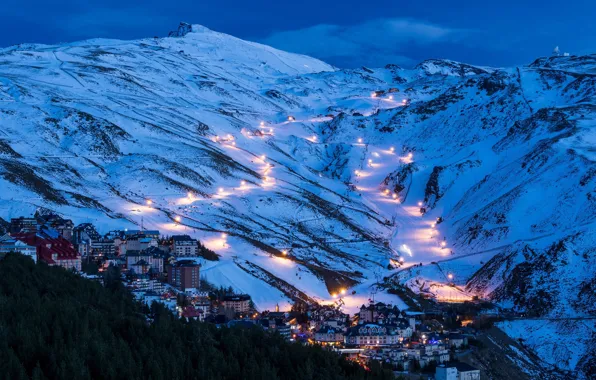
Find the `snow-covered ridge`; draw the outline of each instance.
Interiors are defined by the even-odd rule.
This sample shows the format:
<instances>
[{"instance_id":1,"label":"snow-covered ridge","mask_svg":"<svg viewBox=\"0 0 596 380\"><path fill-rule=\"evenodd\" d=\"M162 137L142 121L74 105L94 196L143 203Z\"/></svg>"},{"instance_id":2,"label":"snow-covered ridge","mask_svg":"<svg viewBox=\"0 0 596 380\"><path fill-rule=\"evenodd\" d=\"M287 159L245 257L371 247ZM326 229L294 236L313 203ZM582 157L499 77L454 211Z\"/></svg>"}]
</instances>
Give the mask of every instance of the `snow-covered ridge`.
<instances>
[{"instance_id":1,"label":"snow-covered ridge","mask_svg":"<svg viewBox=\"0 0 596 380\"><path fill-rule=\"evenodd\" d=\"M428 60L411 71L393 67L339 70L316 59L285 52L199 27L183 25L172 37L126 41L96 39L61 45L20 45L0 50L0 218L32 214L39 206L55 210L78 222L93 222L102 230L143 225L166 234L187 233L195 236L221 255L221 261L204 263L203 272L207 279L251 293L258 307L286 306L293 294L326 303L344 286L357 292L344 298L350 312L370 298L371 285L385 279L440 298L482 296L545 318L584 317L592 315L595 262L593 229L596 215L595 98L594 56L543 58L525 67L492 69L443 60ZM394 295L377 293L375 298L406 306Z\"/></svg>"}]
</instances>

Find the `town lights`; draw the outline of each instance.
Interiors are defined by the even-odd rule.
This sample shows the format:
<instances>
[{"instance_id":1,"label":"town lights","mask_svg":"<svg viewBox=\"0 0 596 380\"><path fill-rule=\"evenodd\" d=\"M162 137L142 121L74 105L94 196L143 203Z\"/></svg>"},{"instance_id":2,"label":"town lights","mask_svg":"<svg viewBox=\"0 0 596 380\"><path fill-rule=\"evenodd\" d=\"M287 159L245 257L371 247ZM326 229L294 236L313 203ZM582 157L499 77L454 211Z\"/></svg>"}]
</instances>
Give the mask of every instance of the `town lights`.
<instances>
[{"instance_id":1,"label":"town lights","mask_svg":"<svg viewBox=\"0 0 596 380\"><path fill-rule=\"evenodd\" d=\"M286 256L288 252L286 251L288 250L282 250L282 254L285 256Z\"/></svg>"},{"instance_id":2,"label":"town lights","mask_svg":"<svg viewBox=\"0 0 596 380\"><path fill-rule=\"evenodd\" d=\"M413 157L413 153L410 152L408 155L408 159L409 157L410 159Z\"/></svg>"},{"instance_id":3,"label":"town lights","mask_svg":"<svg viewBox=\"0 0 596 380\"><path fill-rule=\"evenodd\" d=\"M359 170L355 170L354 173L355 175L359 176L360 173Z\"/></svg>"},{"instance_id":4,"label":"town lights","mask_svg":"<svg viewBox=\"0 0 596 380\"><path fill-rule=\"evenodd\" d=\"M260 158L262 161L265 161L266 157L265 155L261 155Z\"/></svg>"},{"instance_id":5,"label":"town lights","mask_svg":"<svg viewBox=\"0 0 596 380\"><path fill-rule=\"evenodd\" d=\"M422 207L423 203L422 201L419 201L418 204L419 207Z\"/></svg>"},{"instance_id":6,"label":"town lights","mask_svg":"<svg viewBox=\"0 0 596 380\"><path fill-rule=\"evenodd\" d=\"M373 160L372 159L368 159L368 163L370 166L373 162Z\"/></svg>"},{"instance_id":7,"label":"town lights","mask_svg":"<svg viewBox=\"0 0 596 380\"><path fill-rule=\"evenodd\" d=\"M174 218L177 223L180 223L181 221L181 217L179 216L177 216Z\"/></svg>"},{"instance_id":8,"label":"town lights","mask_svg":"<svg viewBox=\"0 0 596 380\"><path fill-rule=\"evenodd\" d=\"M399 196L395 193L393 193L392 196L393 199L397 199L398 197Z\"/></svg>"},{"instance_id":9,"label":"town lights","mask_svg":"<svg viewBox=\"0 0 596 380\"><path fill-rule=\"evenodd\" d=\"M443 247L444 248L447 244L445 240L441 242L441 247Z\"/></svg>"},{"instance_id":10,"label":"town lights","mask_svg":"<svg viewBox=\"0 0 596 380\"><path fill-rule=\"evenodd\" d=\"M260 126L264 126L265 125L264 121L261 121L260 124Z\"/></svg>"},{"instance_id":11,"label":"town lights","mask_svg":"<svg viewBox=\"0 0 596 380\"><path fill-rule=\"evenodd\" d=\"M313 135L312 138L313 141L316 141L317 140L317 136L315 135Z\"/></svg>"},{"instance_id":12,"label":"town lights","mask_svg":"<svg viewBox=\"0 0 596 380\"><path fill-rule=\"evenodd\" d=\"M394 147L390 147L389 151L390 149L390 153L391 151L393 153L395 149Z\"/></svg>"},{"instance_id":13,"label":"town lights","mask_svg":"<svg viewBox=\"0 0 596 380\"><path fill-rule=\"evenodd\" d=\"M436 224L434 223L432 223L431 226L431 228L436 228Z\"/></svg>"},{"instance_id":14,"label":"town lights","mask_svg":"<svg viewBox=\"0 0 596 380\"><path fill-rule=\"evenodd\" d=\"M389 189L385 189L384 192L385 195L389 194L390 190Z\"/></svg>"},{"instance_id":15,"label":"town lights","mask_svg":"<svg viewBox=\"0 0 596 380\"><path fill-rule=\"evenodd\" d=\"M224 188L220 187L218 190L218 191L220 194L224 192Z\"/></svg>"},{"instance_id":16,"label":"town lights","mask_svg":"<svg viewBox=\"0 0 596 380\"><path fill-rule=\"evenodd\" d=\"M153 201L149 199L147 200L146 201L147 206L148 205L152 205Z\"/></svg>"},{"instance_id":17,"label":"town lights","mask_svg":"<svg viewBox=\"0 0 596 380\"><path fill-rule=\"evenodd\" d=\"M226 239L228 235L226 233L222 233L221 236L222 239Z\"/></svg>"},{"instance_id":18,"label":"town lights","mask_svg":"<svg viewBox=\"0 0 596 380\"><path fill-rule=\"evenodd\" d=\"M246 185L246 181L244 180L243 179L240 183L241 186L245 186Z\"/></svg>"},{"instance_id":19,"label":"town lights","mask_svg":"<svg viewBox=\"0 0 596 380\"><path fill-rule=\"evenodd\" d=\"M192 192L188 192L187 194L188 198L192 198L193 196Z\"/></svg>"},{"instance_id":20,"label":"town lights","mask_svg":"<svg viewBox=\"0 0 596 380\"><path fill-rule=\"evenodd\" d=\"M400 257L399 260L400 263L403 263L404 262L404 258L402 257Z\"/></svg>"},{"instance_id":21,"label":"town lights","mask_svg":"<svg viewBox=\"0 0 596 380\"><path fill-rule=\"evenodd\" d=\"M335 293L333 293L332 296L333 298L337 298L337 294Z\"/></svg>"},{"instance_id":22,"label":"town lights","mask_svg":"<svg viewBox=\"0 0 596 380\"><path fill-rule=\"evenodd\" d=\"M404 104L408 101L405 99L403 99L402 102Z\"/></svg>"},{"instance_id":23,"label":"town lights","mask_svg":"<svg viewBox=\"0 0 596 380\"><path fill-rule=\"evenodd\" d=\"M453 279L453 274L449 273L448 275L448 279L451 280Z\"/></svg>"},{"instance_id":24,"label":"town lights","mask_svg":"<svg viewBox=\"0 0 596 380\"><path fill-rule=\"evenodd\" d=\"M375 98L377 96L375 92L372 92L370 96L373 98Z\"/></svg>"},{"instance_id":25,"label":"town lights","mask_svg":"<svg viewBox=\"0 0 596 380\"><path fill-rule=\"evenodd\" d=\"M288 116L288 121L293 122L291 121L295 121L295 117L291 116Z\"/></svg>"},{"instance_id":26,"label":"town lights","mask_svg":"<svg viewBox=\"0 0 596 380\"><path fill-rule=\"evenodd\" d=\"M269 132L272 133L273 133L273 128L269 128Z\"/></svg>"},{"instance_id":27,"label":"town lights","mask_svg":"<svg viewBox=\"0 0 596 380\"><path fill-rule=\"evenodd\" d=\"M340 293L341 291L341 294L346 294L346 289L341 289Z\"/></svg>"},{"instance_id":28,"label":"town lights","mask_svg":"<svg viewBox=\"0 0 596 380\"><path fill-rule=\"evenodd\" d=\"M393 96L389 96L388 98L389 100L393 100Z\"/></svg>"},{"instance_id":29,"label":"town lights","mask_svg":"<svg viewBox=\"0 0 596 380\"><path fill-rule=\"evenodd\" d=\"M357 142L360 144L363 143L363 139L362 138L358 138Z\"/></svg>"}]
</instances>

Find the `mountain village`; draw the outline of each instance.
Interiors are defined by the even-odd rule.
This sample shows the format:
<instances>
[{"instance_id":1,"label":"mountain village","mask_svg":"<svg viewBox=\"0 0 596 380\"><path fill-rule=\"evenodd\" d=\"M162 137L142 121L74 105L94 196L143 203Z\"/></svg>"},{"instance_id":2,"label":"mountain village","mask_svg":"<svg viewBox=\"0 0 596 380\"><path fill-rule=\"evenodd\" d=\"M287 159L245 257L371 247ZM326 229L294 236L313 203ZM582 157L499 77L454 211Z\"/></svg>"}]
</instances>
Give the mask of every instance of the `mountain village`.
<instances>
[{"instance_id":1,"label":"mountain village","mask_svg":"<svg viewBox=\"0 0 596 380\"><path fill-rule=\"evenodd\" d=\"M4 225L5 233L0 239L0 256L15 252L29 257L36 262L73 271L93 281L104 282L105 276L116 273L135 298L149 309L154 302L161 303L181 318L198 320L218 325L258 327L281 336L290 341L310 345L318 345L342 355L366 368L374 364L393 370L396 375L406 378L424 378L469 380L480 379L481 370L465 362L465 356L483 346L478 338L494 321L517 316L502 310L493 310L494 305L474 306L474 302L463 302L455 300L455 304L467 305L458 312L450 308L453 304L430 302L422 311L400 310L397 306L374 300L374 295L353 315L343 312L344 300L351 296L349 289L340 289L334 296L334 302L323 304L295 301L290 310L257 310L249 294L239 294L231 287L216 287L201 279L201 264L207 260L217 260L219 256L188 235L163 236L156 230L130 230L110 231L102 236L90 222L76 225L70 220L46 211L31 217L14 218Z\"/></svg>"}]
</instances>

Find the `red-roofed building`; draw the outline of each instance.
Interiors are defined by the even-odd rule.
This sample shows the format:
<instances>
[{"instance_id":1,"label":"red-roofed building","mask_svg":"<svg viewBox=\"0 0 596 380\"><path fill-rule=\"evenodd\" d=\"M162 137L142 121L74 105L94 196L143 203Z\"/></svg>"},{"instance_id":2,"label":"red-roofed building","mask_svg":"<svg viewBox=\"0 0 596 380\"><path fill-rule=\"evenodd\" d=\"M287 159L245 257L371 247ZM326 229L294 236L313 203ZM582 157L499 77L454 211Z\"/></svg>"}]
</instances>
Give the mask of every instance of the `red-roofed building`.
<instances>
[{"instance_id":1,"label":"red-roofed building","mask_svg":"<svg viewBox=\"0 0 596 380\"><path fill-rule=\"evenodd\" d=\"M193 319L201 321L205 320L204 319L204 314L203 310L196 308L193 306L187 306L182 309L181 313L181 317L185 318L188 320Z\"/></svg>"},{"instance_id":2,"label":"red-roofed building","mask_svg":"<svg viewBox=\"0 0 596 380\"><path fill-rule=\"evenodd\" d=\"M40 230L36 233L32 232L18 233L12 235L13 238L22 242L30 246L36 247L37 260L44 262L51 266L60 266L69 269L81 270L81 256L70 241L67 240L60 235L51 231Z\"/></svg>"}]
</instances>

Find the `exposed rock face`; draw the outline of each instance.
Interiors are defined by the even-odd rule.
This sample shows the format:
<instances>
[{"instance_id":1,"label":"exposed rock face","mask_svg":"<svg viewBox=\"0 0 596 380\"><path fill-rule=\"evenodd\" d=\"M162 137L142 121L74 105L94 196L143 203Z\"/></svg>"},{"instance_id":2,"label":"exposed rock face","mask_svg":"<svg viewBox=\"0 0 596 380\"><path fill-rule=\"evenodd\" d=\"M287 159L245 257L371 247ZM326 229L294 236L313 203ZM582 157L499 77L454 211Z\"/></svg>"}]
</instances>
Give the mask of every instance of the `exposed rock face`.
<instances>
[{"instance_id":1,"label":"exposed rock face","mask_svg":"<svg viewBox=\"0 0 596 380\"><path fill-rule=\"evenodd\" d=\"M389 174L382 182L382 186L389 189L393 192L398 193L403 201L407 200L408 190L412 180L412 175L418 170L416 163L409 163L401 166L397 169Z\"/></svg>"},{"instance_id":2,"label":"exposed rock face","mask_svg":"<svg viewBox=\"0 0 596 380\"><path fill-rule=\"evenodd\" d=\"M173 31L168 34L168 37L183 37L192 31L193 26L190 24L183 22L181 22L178 27L177 31Z\"/></svg>"}]
</instances>

